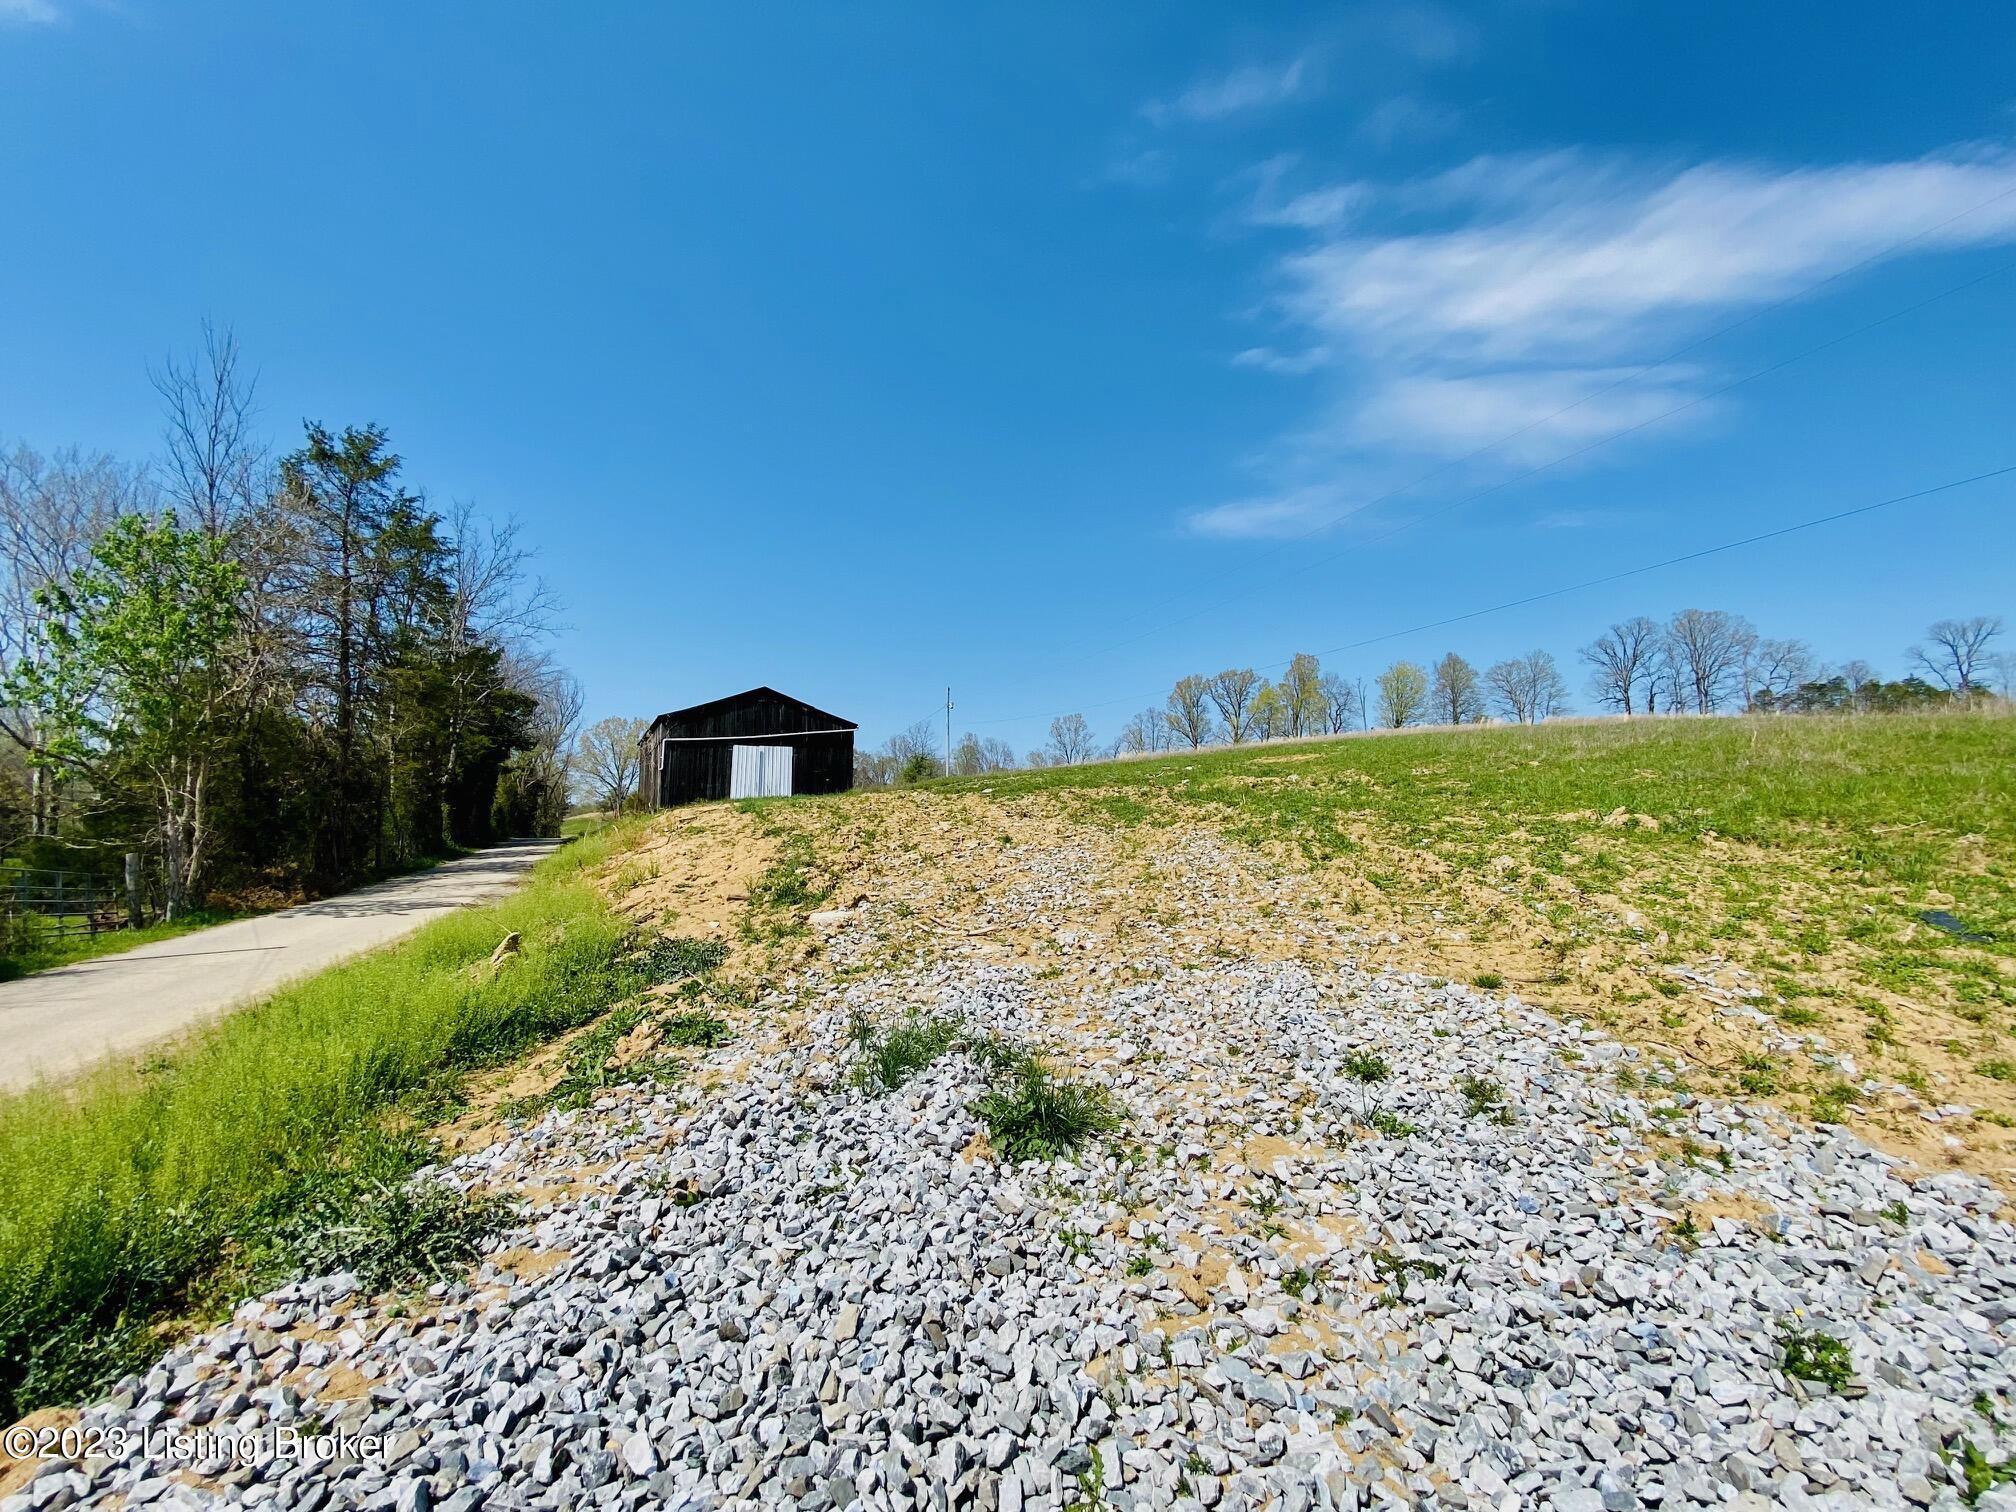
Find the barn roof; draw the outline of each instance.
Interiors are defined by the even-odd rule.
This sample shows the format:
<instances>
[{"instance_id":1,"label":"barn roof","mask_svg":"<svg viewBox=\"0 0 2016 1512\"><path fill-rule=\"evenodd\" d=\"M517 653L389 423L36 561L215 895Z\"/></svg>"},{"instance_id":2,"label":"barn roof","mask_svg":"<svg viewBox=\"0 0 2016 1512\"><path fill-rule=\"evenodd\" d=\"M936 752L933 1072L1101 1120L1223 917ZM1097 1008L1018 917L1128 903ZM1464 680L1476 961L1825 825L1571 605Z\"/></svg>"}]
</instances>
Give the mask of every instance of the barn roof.
<instances>
[{"instance_id":1,"label":"barn roof","mask_svg":"<svg viewBox=\"0 0 2016 1512\"><path fill-rule=\"evenodd\" d=\"M726 709L760 699L767 698L795 705L836 727L858 730L858 724L827 712L766 685L688 707L659 714L649 727L654 730L670 721L704 717Z\"/></svg>"}]
</instances>

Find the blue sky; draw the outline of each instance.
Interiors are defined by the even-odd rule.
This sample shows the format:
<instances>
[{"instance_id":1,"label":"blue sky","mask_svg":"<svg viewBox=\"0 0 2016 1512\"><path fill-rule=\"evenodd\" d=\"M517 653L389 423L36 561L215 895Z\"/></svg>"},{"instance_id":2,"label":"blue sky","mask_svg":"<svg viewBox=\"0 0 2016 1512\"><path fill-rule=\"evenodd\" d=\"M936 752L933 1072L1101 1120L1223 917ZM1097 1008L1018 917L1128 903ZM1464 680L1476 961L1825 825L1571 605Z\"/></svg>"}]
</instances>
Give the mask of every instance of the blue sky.
<instances>
[{"instance_id":1,"label":"blue sky","mask_svg":"<svg viewBox=\"0 0 2016 1512\"><path fill-rule=\"evenodd\" d=\"M2016 30L2005 4L1891 5L1088 6L228 5L182 0L0 0L0 441L151 452L160 424L144 365L192 346L205 316L230 325L259 369L263 421L285 447L302 420L386 424L417 485L521 522L567 612L556 650L584 679L591 715L650 713L766 681L859 720L869 741L930 712L951 683L959 724L1033 748L1053 713L1082 710L1104 736L1186 671L1283 661L2016 461ZM1349 676L1456 648L1480 663L1539 645L1564 659L1612 618L1702 604L1891 671L1930 618L2016 611L2016 478L2006 477L1782 541L1326 659Z\"/></svg>"}]
</instances>

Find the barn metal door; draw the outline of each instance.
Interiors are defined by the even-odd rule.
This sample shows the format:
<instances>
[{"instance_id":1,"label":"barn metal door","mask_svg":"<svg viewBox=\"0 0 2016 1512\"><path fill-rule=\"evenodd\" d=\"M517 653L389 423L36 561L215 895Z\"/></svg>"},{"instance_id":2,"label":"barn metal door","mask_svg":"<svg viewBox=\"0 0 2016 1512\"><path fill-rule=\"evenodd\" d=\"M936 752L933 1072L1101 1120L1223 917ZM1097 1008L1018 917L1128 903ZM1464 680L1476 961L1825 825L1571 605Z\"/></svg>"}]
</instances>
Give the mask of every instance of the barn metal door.
<instances>
[{"instance_id":1,"label":"barn metal door","mask_svg":"<svg viewBox=\"0 0 2016 1512\"><path fill-rule=\"evenodd\" d=\"M793 791L793 748L786 746L753 746L737 745L732 747L730 797L734 799L760 797L789 796Z\"/></svg>"}]
</instances>

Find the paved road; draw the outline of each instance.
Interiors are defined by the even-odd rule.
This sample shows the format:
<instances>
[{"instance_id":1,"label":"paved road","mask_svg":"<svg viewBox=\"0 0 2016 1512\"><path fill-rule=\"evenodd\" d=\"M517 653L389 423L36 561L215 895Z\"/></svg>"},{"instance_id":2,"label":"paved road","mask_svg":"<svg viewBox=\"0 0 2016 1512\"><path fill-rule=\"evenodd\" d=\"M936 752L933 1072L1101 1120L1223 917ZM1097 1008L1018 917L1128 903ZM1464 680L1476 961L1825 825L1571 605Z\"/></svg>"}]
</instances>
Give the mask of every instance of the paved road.
<instances>
[{"instance_id":1,"label":"paved road","mask_svg":"<svg viewBox=\"0 0 2016 1512\"><path fill-rule=\"evenodd\" d=\"M137 1048L267 993L285 982L405 935L434 917L511 891L532 864L558 847L557 840L512 841L428 870L299 907L208 929L0 985L0 1089L18 1089L43 1074L64 1074L103 1057Z\"/></svg>"}]
</instances>

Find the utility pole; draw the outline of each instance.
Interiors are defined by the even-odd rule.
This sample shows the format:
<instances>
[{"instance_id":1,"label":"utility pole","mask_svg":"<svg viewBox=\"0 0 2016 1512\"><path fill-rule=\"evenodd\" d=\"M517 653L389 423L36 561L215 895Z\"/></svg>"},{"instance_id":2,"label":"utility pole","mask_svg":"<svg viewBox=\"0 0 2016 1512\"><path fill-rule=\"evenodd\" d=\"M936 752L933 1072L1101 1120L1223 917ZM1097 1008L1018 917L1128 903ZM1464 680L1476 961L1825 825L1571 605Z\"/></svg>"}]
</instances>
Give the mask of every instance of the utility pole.
<instances>
[{"instance_id":1,"label":"utility pole","mask_svg":"<svg viewBox=\"0 0 2016 1512\"><path fill-rule=\"evenodd\" d=\"M954 706L951 689L947 686L945 698L945 772L948 776L952 774L952 754L951 717Z\"/></svg>"}]
</instances>

